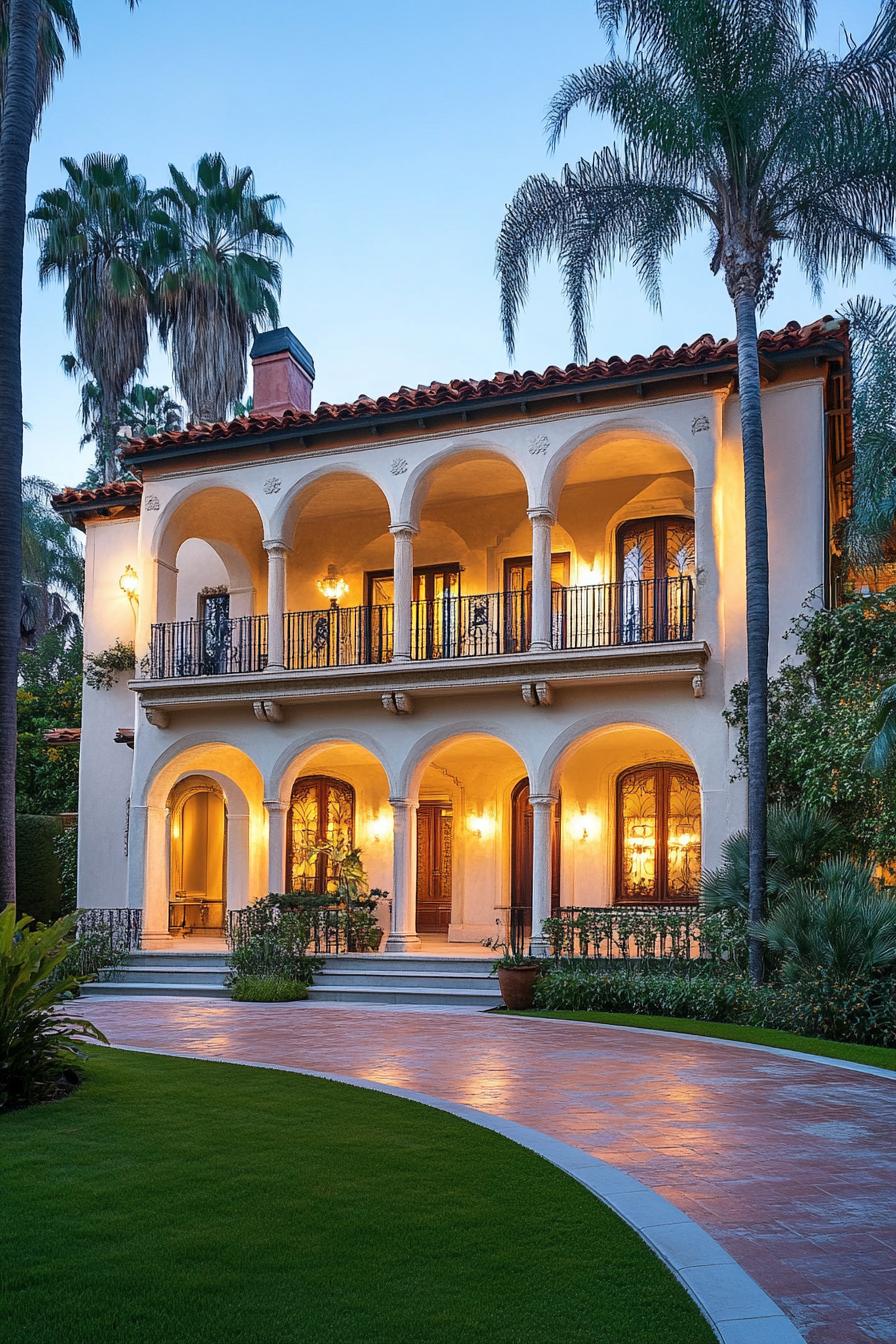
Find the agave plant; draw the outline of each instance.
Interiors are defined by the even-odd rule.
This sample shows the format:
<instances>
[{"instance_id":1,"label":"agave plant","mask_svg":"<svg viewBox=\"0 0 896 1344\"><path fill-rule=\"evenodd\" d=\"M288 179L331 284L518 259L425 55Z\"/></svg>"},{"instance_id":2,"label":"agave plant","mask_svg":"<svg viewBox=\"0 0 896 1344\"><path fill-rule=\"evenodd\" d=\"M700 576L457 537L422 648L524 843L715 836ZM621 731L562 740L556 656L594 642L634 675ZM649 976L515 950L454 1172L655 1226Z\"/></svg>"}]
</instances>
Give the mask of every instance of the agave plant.
<instances>
[{"instance_id":1,"label":"agave plant","mask_svg":"<svg viewBox=\"0 0 896 1344\"><path fill-rule=\"evenodd\" d=\"M86 976L53 976L68 954L78 914L69 915L48 926L33 927L30 915L16 921L15 908L9 905L0 915L0 1112L61 1096L77 1079L76 1063L83 1057L77 1038L91 1038L105 1043L105 1036L89 1022L60 1013L58 1005L75 991Z\"/></svg>"},{"instance_id":2,"label":"agave plant","mask_svg":"<svg viewBox=\"0 0 896 1344\"><path fill-rule=\"evenodd\" d=\"M871 865L858 865L844 855L821 862L814 880L803 880L793 884L765 921L754 927L753 934L782 959L784 979L798 979L801 974L822 972L843 981L896 966L896 900L875 882Z\"/></svg>"},{"instance_id":3,"label":"agave plant","mask_svg":"<svg viewBox=\"0 0 896 1344\"><path fill-rule=\"evenodd\" d=\"M772 906L800 879L811 878L824 860L836 852L840 843L839 827L829 814L808 807L786 808L776 804L768 812L768 896ZM723 864L704 878L701 891L701 901L705 911L737 910L747 914L749 899L749 843L747 831L734 832L726 840L722 848Z\"/></svg>"}]
</instances>

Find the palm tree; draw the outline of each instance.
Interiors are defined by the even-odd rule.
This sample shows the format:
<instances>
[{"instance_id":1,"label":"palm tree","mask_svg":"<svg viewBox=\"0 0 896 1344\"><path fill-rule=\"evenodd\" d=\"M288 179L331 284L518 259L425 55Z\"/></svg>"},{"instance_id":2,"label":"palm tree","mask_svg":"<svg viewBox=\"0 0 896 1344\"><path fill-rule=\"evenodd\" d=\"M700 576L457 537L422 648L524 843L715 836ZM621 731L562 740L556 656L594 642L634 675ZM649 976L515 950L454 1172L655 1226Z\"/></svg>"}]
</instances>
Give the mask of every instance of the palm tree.
<instances>
[{"instance_id":1,"label":"palm tree","mask_svg":"<svg viewBox=\"0 0 896 1344\"><path fill-rule=\"evenodd\" d=\"M50 98L55 81L63 71L66 54L66 44L76 54L80 49L80 31L72 0L38 0L38 40L35 126L39 125L42 110ZM0 0L0 100L4 97L9 43L10 0Z\"/></svg>"},{"instance_id":2,"label":"palm tree","mask_svg":"<svg viewBox=\"0 0 896 1344\"><path fill-rule=\"evenodd\" d=\"M220 154L205 154L197 164L195 184L171 164L172 185L157 193L156 259L161 271L158 292L162 341L170 342L175 383L195 421L212 421L223 418L245 389L249 343L261 326L277 326L281 271L278 259L283 249L291 249L291 241L275 217L282 203L277 195L257 195L251 168L230 168Z\"/></svg>"},{"instance_id":3,"label":"palm tree","mask_svg":"<svg viewBox=\"0 0 896 1344\"><path fill-rule=\"evenodd\" d=\"M21 596L21 473L23 431L21 365L22 272L25 231L27 175L31 141L43 101L53 82L41 79L42 33L46 42L48 30L41 20L58 12L55 0L5 0L3 81L0 111L0 406L0 513L4 524L0 532L0 905L15 904L15 793L17 657ZM138 0L127 0L132 9Z\"/></svg>"},{"instance_id":4,"label":"palm tree","mask_svg":"<svg viewBox=\"0 0 896 1344\"><path fill-rule=\"evenodd\" d=\"M853 372L853 438L855 461L853 480L854 498L844 537L847 562L850 568L861 569L893 558L888 546L896 513L896 303L885 304L876 297L860 296L844 306L841 314L850 322L850 342Z\"/></svg>"},{"instance_id":5,"label":"palm tree","mask_svg":"<svg viewBox=\"0 0 896 1344\"><path fill-rule=\"evenodd\" d=\"M116 446L120 447L128 438L149 436L182 428L183 410L180 404L170 397L168 385L162 387L133 383L120 401L115 418ZM67 375L80 381L80 414L83 432L79 445L82 449L92 444L97 445L97 466L88 472L92 484L100 484L104 476L104 455L101 447L102 437L102 397L100 387L75 355L68 353L61 358L61 365ZM120 474L117 452L113 457L116 475Z\"/></svg>"},{"instance_id":6,"label":"palm tree","mask_svg":"<svg viewBox=\"0 0 896 1344\"><path fill-rule=\"evenodd\" d=\"M50 507L50 499L57 489L52 483L36 476L28 476L22 480L22 590L20 628L20 649L31 649L51 628L59 630L67 640L80 632L80 621L77 611L83 601L84 557L71 529Z\"/></svg>"},{"instance_id":7,"label":"palm tree","mask_svg":"<svg viewBox=\"0 0 896 1344\"><path fill-rule=\"evenodd\" d=\"M766 887L767 693L769 611L767 518L756 317L773 292L785 249L795 256L817 293L829 267L848 277L869 257L896 264L896 248L890 234L896 200L896 0L885 0L871 34L839 59L811 47L814 0L597 0L596 12L610 43L610 60L566 78L548 109L548 141L555 146L578 105L609 118L617 138L589 159L565 167L558 181L541 174L525 180L506 211L497 246L503 325L510 353L532 266L540 257L557 256L567 298L577 359L586 358L586 334L596 282L618 260L632 263L651 301L658 305L662 263L685 236L699 231L709 238L711 272L723 276L735 313L746 518L748 714L748 814L750 845L750 916L755 925L764 915ZM763 977L762 947L754 937L750 949L750 970L756 983ZM628 48L619 57L612 43L621 31Z\"/></svg>"},{"instance_id":8,"label":"palm tree","mask_svg":"<svg viewBox=\"0 0 896 1344\"><path fill-rule=\"evenodd\" d=\"M100 389L100 431L98 443L107 482L116 478L117 409L133 377L145 367L148 348L152 282L147 263L152 199L142 178L131 174L125 155L88 154L81 165L69 157L61 160L67 179L64 187L42 192L28 220L40 247L39 276L42 285L53 277L65 281L65 317L68 330L73 331L78 359L92 375Z\"/></svg>"}]
</instances>

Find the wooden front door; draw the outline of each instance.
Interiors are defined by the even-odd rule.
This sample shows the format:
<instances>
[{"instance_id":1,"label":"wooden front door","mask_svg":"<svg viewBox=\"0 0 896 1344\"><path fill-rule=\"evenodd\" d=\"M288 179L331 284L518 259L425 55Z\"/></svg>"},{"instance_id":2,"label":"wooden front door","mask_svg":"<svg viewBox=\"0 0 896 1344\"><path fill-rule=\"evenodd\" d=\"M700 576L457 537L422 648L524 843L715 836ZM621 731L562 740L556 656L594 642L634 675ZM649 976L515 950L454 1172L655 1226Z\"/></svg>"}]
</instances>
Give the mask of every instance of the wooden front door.
<instances>
[{"instance_id":1,"label":"wooden front door","mask_svg":"<svg viewBox=\"0 0 896 1344\"><path fill-rule=\"evenodd\" d=\"M417 929L419 933L447 933L451 917L452 889L452 812L450 803L420 802L417 815Z\"/></svg>"},{"instance_id":2,"label":"wooden front door","mask_svg":"<svg viewBox=\"0 0 896 1344\"><path fill-rule=\"evenodd\" d=\"M511 906L517 911L527 934L531 932L532 910L532 843L533 815L529 800L529 778L523 778L515 787L512 794L511 855ZM553 816L551 852L552 856L552 879L551 912L553 916L560 907L560 801L558 800Z\"/></svg>"}]
</instances>

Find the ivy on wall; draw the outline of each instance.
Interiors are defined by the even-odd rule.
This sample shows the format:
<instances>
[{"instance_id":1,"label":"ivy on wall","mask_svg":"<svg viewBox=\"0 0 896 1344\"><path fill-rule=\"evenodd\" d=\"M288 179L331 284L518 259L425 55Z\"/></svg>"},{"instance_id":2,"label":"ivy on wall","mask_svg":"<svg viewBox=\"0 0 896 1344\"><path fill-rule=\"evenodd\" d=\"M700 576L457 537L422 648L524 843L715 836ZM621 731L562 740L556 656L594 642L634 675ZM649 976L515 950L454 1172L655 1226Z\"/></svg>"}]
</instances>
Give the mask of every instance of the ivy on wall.
<instances>
[{"instance_id":1,"label":"ivy on wall","mask_svg":"<svg viewBox=\"0 0 896 1344\"><path fill-rule=\"evenodd\" d=\"M807 605L787 634L795 649L769 684L769 801L793 807L802 804L829 811L840 825L851 853L896 866L896 768L879 780L869 775L862 762L875 731L875 701L881 690L896 679L896 587L882 593L854 597L835 610L816 610ZM734 688L726 720L739 731L735 778L745 777L748 746L746 722L747 687L745 681Z\"/></svg>"},{"instance_id":2,"label":"ivy on wall","mask_svg":"<svg viewBox=\"0 0 896 1344\"><path fill-rule=\"evenodd\" d=\"M119 674L135 671L135 650L132 642L126 643L118 639L109 648L98 653L87 653L84 658L84 677L87 685L95 689L109 690L115 683Z\"/></svg>"}]
</instances>

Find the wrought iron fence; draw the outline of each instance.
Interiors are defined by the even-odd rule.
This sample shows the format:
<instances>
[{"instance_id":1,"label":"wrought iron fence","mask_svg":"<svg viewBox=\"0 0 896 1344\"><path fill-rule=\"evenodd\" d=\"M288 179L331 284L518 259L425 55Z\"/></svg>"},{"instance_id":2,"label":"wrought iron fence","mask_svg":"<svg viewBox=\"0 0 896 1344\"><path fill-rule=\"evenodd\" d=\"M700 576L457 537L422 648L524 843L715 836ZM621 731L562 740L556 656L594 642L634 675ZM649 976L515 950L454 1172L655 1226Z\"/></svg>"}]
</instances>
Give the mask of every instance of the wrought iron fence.
<instances>
[{"instance_id":1,"label":"wrought iron fence","mask_svg":"<svg viewBox=\"0 0 896 1344\"><path fill-rule=\"evenodd\" d=\"M261 671L267 666L268 648L268 619L266 615L237 617L212 621L194 620L153 624L151 633L150 672L153 678L208 676Z\"/></svg>"},{"instance_id":2,"label":"wrought iron fence","mask_svg":"<svg viewBox=\"0 0 896 1344\"><path fill-rule=\"evenodd\" d=\"M689 576L656 580L641 580L555 589L552 594L552 641L555 649L583 649L692 639L694 626L694 586Z\"/></svg>"},{"instance_id":3,"label":"wrought iron fence","mask_svg":"<svg viewBox=\"0 0 896 1344\"><path fill-rule=\"evenodd\" d=\"M114 953L130 952L139 948L142 928L142 910L134 908L93 908L79 911L76 930L78 936L101 934L108 936L110 949Z\"/></svg>"},{"instance_id":4,"label":"wrought iron fence","mask_svg":"<svg viewBox=\"0 0 896 1344\"><path fill-rule=\"evenodd\" d=\"M412 604L412 658L420 660L494 655L526 651L529 645L531 600L528 593L520 591L467 595L452 594Z\"/></svg>"},{"instance_id":5,"label":"wrought iron fence","mask_svg":"<svg viewBox=\"0 0 896 1344\"><path fill-rule=\"evenodd\" d=\"M563 907L543 925L553 955L558 959L621 962L654 958L684 960L708 958L734 962L739 956L744 936L744 921L727 912L707 914L694 905L586 907Z\"/></svg>"},{"instance_id":6,"label":"wrought iron fence","mask_svg":"<svg viewBox=\"0 0 896 1344\"><path fill-rule=\"evenodd\" d=\"M383 663L391 660L393 640L393 610L391 606L379 605L349 608L335 608L287 613L285 617L285 664L287 668L299 670Z\"/></svg>"},{"instance_id":7,"label":"wrought iron fence","mask_svg":"<svg viewBox=\"0 0 896 1344\"><path fill-rule=\"evenodd\" d=\"M330 956L375 950L371 945L371 910L365 905L355 908L339 904L324 905L272 906L264 902L257 905L228 911L226 937L230 948L242 947L253 937L275 930L282 916L287 915L294 921L293 928L307 955Z\"/></svg>"}]
</instances>

